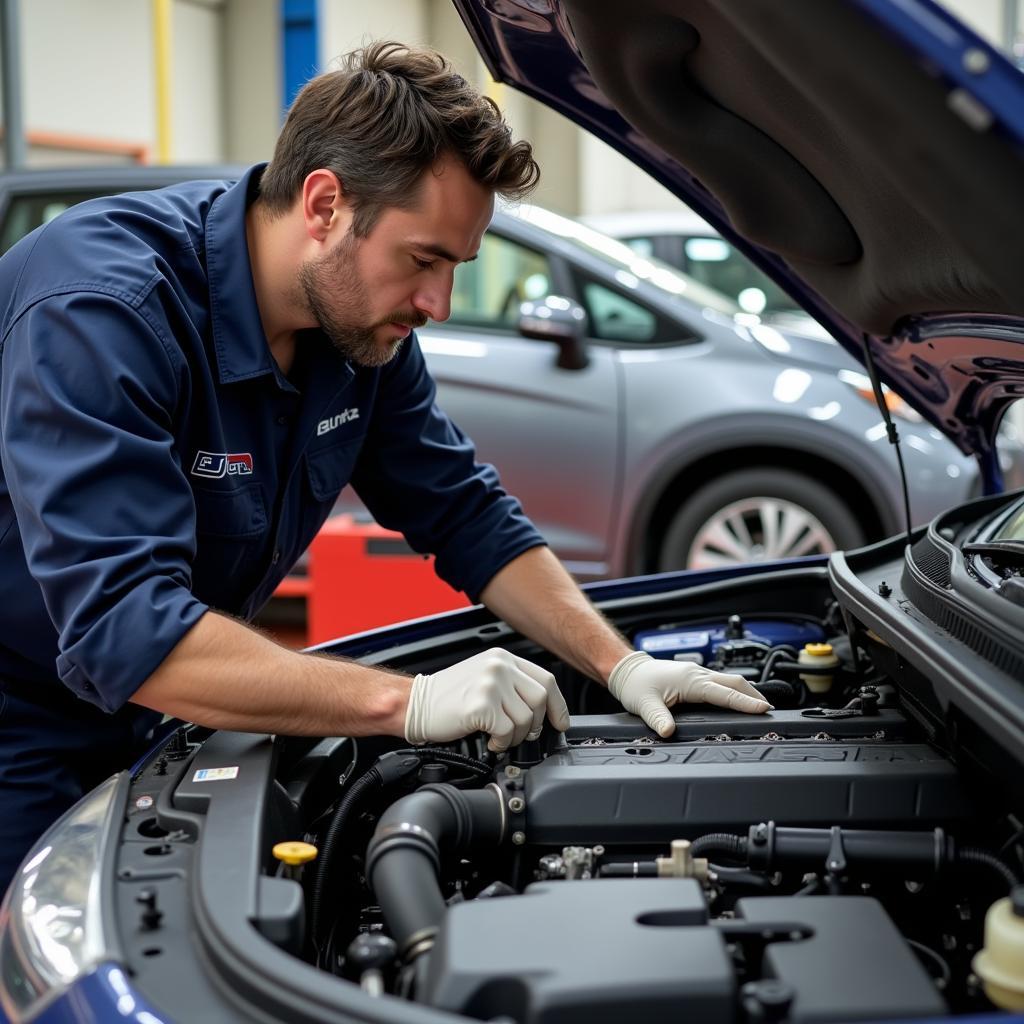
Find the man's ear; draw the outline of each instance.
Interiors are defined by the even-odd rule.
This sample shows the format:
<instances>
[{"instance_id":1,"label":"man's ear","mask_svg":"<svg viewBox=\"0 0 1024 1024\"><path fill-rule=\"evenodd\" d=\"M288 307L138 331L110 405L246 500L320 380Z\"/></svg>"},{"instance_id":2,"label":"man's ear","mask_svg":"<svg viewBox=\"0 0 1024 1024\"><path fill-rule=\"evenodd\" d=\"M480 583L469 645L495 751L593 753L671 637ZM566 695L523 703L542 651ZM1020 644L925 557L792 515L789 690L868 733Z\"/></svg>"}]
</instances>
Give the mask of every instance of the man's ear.
<instances>
[{"instance_id":1,"label":"man's ear","mask_svg":"<svg viewBox=\"0 0 1024 1024\"><path fill-rule=\"evenodd\" d=\"M303 182L301 200L301 206L306 229L310 237L323 243L332 232L337 232L340 225L343 235L347 230L347 223L351 216L341 183L335 174L328 169L320 168L309 173Z\"/></svg>"}]
</instances>

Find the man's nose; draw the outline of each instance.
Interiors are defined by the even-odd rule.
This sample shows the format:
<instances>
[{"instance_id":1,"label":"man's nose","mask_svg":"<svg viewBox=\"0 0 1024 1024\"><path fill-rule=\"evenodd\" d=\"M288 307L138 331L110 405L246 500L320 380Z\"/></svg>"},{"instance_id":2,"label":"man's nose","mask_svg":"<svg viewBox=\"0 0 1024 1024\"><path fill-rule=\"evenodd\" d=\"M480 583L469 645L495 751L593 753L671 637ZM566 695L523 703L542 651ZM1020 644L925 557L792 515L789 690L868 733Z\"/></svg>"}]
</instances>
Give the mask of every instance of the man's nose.
<instances>
[{"instance_id":1,"label":"man's nose","mask_svg":"<svg viewBox=\"0 0 1024 1024\"><path fill-rule=\"evenodd\" d=\"M421 286L413 297L413 302L417 310L435 322L444 322L450 317L451 309L451 299L453 287L453 275L449 274L440 275L434 280Z\"/></svg>"}]
</instances>

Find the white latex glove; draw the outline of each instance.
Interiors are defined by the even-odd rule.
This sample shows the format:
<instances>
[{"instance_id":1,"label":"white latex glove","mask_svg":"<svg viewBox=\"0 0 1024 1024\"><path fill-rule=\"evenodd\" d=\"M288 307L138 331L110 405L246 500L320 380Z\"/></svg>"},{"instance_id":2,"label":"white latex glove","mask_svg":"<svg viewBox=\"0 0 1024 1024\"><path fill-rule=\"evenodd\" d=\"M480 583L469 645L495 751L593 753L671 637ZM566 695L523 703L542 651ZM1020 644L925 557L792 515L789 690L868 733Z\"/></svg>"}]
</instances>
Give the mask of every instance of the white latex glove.
<instances>
[{"instance_id":1,"label":"white latex glove","mask_svg":"<svg viewBox=\"0 0 1024 1024\"><path fill-rule=\"evenodd\" d=\"M431 675L416 675L412 686L405 722L405 739L412 744L453 741L476 731L489 733L488 749L498 752L540 735L546 713L555 729L566 731L570 721L568 709L551 673L502 649L495 648L479 654Z\"/></svg>"},{"instance_id":2,"label":"white latex glove","mask_svg":"<svg viewBox=\"0 0 1024 1024\"><path fill-rule=\"evenodd\" d=\"M713 671L691 662L680 662L654 659L644 652L633 652L619 661L609 675L608 688L627 710L643 719L650 728L663 738L670 736L677 728L669 708L681 702L703 702L748 713L762 713L774 709L747 680L738 675Z\"/></svg>"}]
</instances>

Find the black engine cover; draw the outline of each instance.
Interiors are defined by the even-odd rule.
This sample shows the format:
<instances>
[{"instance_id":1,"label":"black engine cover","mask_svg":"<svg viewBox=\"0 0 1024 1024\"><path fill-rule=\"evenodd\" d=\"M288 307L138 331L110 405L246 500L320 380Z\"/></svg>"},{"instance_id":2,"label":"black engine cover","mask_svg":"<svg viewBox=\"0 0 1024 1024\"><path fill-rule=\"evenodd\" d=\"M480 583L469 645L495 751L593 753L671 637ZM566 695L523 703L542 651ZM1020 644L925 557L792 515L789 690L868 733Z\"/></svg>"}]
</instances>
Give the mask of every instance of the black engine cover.
<instances>
[{"instance_id":1,"label":"black engine cover","mask_svg":"<svg viewBox=\"0 0 1024 1024\"><path fill-rule=\"evenodd\" d=\"M725 713L676 716L681 727L673 741L645 745L642 738L647 731L628 716L576 717L569 732L542 763L525 772L525 830L527 842L545 845L600 843L630 845L664 842L721 830L744 832L759 820L806 827L928 827L953 825L970 817L970 806L954 765L927 744L900 739L906 723L894 712L885 717L813 720L791 711L756 717ZM632 742L621 734L626 726L638 730L641 738ZM813 739L811 729L829 734L830 739Z\"/></svg>"}]
</instances>

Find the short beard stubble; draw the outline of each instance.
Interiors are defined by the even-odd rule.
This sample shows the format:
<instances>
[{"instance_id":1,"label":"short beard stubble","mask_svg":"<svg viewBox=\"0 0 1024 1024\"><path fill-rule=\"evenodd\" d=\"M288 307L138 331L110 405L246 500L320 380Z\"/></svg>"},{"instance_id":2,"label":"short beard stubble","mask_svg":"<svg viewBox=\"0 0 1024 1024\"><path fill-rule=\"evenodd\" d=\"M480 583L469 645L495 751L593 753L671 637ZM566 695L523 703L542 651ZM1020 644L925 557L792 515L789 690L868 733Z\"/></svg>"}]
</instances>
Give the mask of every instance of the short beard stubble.
<instances>
[{"instance_id":1,"label":"short beard stubble","mask_svg":"<svg viewBox=\"0 0 1024 1024\"><path fill-rule=\"evenodd\" d=\"M421 314L407 311L395 312L386 318L367 325L366 318L369 307L369 291L358 270L357 250L360 243L351 230L333 249L316 259L303 263L298 274L298 282L303 292L307 308L327 338L344 357L357 365L372 368L385 365L397 355L404 339L400 338L385 346L375 338L377 329L392 322L405 323L417 328L427 321Z\"/></svg>"}]
</instances>

